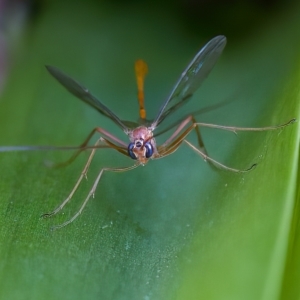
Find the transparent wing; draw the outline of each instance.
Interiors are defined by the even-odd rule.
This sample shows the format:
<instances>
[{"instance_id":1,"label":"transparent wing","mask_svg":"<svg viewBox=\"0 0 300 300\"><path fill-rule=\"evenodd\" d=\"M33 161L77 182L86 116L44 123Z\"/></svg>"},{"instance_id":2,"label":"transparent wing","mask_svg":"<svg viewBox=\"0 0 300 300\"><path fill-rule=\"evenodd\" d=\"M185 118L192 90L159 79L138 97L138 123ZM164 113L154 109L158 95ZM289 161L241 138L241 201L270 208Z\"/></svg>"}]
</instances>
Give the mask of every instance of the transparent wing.
<instances>
[{"instance_id":1,"label":"transparent wing","mask_svg":"<svg viewBox=\"0 0 300 300\"><path fill-rule=\"evenodd\" d=\"M197 54L188 66L184 71L179 79L175 85L170 95L164 103L160 109L158 114L151 126L152 129L155 129L168 115L176 110L189 100L193 94L199 87L211 71L222 52L226 44L226 36L216 36L207 43Z\"/></svg>"},{"instance_id":2,"label":"transparent wing","mask_svg":"<svg viewBox=\"0 0 300 300\"><path fill-rule=\"evenodd\" d=\"M52 76L60 83L71 93L78 98L88 104L94 108L103 115L109 118L122 128L123 130L127 132L128 128L110 109L103 104L90 93L89 90L84 87L76 81L67 75L57 68L52 66L46 66L47 69Z\"/></svg>"}]
</instances>

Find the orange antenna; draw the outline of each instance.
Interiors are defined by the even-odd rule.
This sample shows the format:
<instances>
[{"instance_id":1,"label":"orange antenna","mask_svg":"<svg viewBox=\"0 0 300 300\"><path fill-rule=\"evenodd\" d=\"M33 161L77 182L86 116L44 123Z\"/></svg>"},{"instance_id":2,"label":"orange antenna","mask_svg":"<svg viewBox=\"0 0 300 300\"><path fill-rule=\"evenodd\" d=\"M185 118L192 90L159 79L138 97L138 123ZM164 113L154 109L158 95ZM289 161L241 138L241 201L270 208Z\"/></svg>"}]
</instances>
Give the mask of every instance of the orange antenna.
<instances>
[{"instance_id":1,"label":"orange antenna","mask_svg":"<svg viewBox=\"0 0 300 300\"><path fill-rule=\"evenodd\" d=\"M144 105L144 78L148 71L148 67L146 63L142 60L137 60L135 63L135 70L137 82L138 92L139 112L141 120L146 118L146 111Z\"/></svg>"}]
</instances>

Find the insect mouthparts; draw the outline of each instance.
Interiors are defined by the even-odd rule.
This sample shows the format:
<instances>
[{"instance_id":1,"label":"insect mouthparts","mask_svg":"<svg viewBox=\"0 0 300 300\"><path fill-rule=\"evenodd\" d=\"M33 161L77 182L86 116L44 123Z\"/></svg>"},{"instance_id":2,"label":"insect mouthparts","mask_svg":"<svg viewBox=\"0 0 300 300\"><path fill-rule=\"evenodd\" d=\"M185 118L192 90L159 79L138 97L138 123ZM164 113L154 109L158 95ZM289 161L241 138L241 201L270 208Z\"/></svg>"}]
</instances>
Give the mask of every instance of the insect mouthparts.
<instances>
[{"instance_id":1,"label":"insect mouthparts","mask_svg":"<svg viewBox=\"0 0 300 300\"><path fill-rule=\"evenodd\" d=\"M143 145L143 141L141 140L137 140L139 141L136 141L135 145L137 148L141 148Z\"/></svg>"}]
</instances>

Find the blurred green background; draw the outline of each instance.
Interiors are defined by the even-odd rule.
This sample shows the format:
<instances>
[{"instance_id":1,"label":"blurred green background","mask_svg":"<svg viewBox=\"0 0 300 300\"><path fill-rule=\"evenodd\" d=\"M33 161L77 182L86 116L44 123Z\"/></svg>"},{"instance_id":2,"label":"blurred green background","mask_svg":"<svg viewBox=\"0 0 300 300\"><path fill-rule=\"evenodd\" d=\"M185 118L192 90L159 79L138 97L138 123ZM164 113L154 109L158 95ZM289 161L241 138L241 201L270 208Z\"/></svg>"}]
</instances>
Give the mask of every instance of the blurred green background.
<instances>
[{"instance_id":1,"label":"blurred green background","mask_svg":"<svg viewBox=\"0 0 300 300\"><path fill-rule=\"evenodd\" d=\"M59 215L47 220L39 219L40 214L50 211L63 201L77 180L88 156L85 152L68 168L50 169L44 166L44 160L65 161L71 152L48 151L0 153L0 299L288 299L299 299L300 268L298 166L299 122L282 130L260 133L233 133L204 128L202 134L209 153L213 158L229 166L242 169L258 163L257 168L246 175L214 170L195 153L184 145L173 155L126 173L104 175L95 194L80 217L68 227L52 232L51 226L64 222L77 211L101 168L107 166L129 166L133 161L108 149L98 151L89 171L88 180L84 180L72 200ZM226 125L256 127L280 124L299 117L300 57L300 6L296 1L123 1L30 1L0 1L1 34L0 39L0 75L2 90L0 101L0 145L79 145L94 127L100 126L125 141L127 137L118 127L64 90L45 70L44 65L57 66L86 86L122 119L136 121L138 117L134 63L139 57L148 62L149 70L145 85L147 116L153 118L182 71L205 42L219 34L226 35L228 43L221 58L212 73L187 106L170 118L170 122L192 111L203 111L196 116L198 121ZM189 139L193 143L196 137L192 133ZM204 109L217 104L217 109ZM165 135L157 141L163 142Z\"/></svg>"}]
</instances>

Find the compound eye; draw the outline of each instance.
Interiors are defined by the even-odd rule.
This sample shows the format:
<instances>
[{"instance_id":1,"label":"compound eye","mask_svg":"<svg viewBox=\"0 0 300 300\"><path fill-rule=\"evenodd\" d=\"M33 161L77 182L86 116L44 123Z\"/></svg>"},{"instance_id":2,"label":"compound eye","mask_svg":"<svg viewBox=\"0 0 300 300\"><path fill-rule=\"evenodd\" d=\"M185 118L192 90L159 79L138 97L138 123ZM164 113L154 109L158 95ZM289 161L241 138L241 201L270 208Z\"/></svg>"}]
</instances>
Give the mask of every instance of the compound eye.
<instances>
[{"instance_id":1,"label":"compound eye","mask_svg":"<svg viewBox=\"0 0 300 300\"><path fill-rule=\"evenodd\" d=\"M134 152L133 151L135 145L134 143L130 143L128 146L128 153L131 158L136 160L137 158Z\"/></svg>"},{"instance_id":2,"label":"compound eye","mask_svg":"<svg viewBox=\"0 0 300 300\"><path fill-rule=\"evenodd\" d=\"M146 150L146 158L150 158L153 154L153 147L151 143L150 142L146 142L144 146Z\"/></svg>"}]
</instances>

